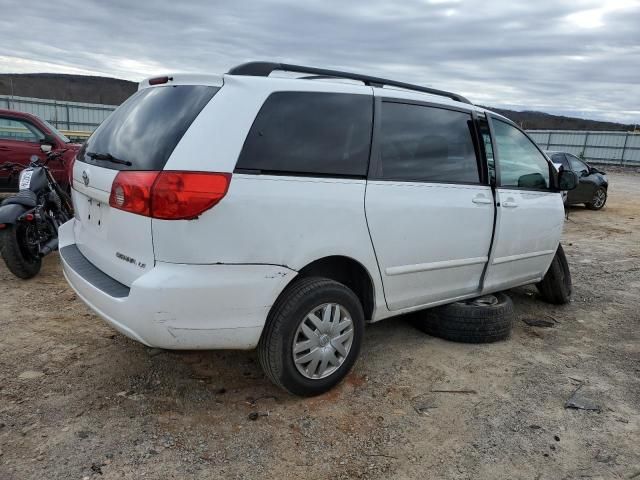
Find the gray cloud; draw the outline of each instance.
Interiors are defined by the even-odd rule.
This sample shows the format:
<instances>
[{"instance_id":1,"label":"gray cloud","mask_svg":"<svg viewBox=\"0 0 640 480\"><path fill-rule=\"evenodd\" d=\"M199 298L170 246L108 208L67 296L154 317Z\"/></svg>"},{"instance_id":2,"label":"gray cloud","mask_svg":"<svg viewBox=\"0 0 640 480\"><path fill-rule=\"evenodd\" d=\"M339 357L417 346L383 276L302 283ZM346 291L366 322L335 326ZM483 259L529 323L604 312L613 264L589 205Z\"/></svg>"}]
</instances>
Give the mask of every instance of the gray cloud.
<instances>
[{"instance_id":1,"label":"gray cloud","mask_svg":"<svg viewBox=\"0 0 640 480\"><path fill-rule=\"evenodd\" d=\"M43 0L17 3L13 0L0 0L0 11L12 13L0 17L0 72L49 71L102 74L135 80L164 71L223 72L234 65L253 59L276 60L364 72L460 92L475 102L499 107L529 109L625 122L640 122L640 95L638 91L640 61L640 0L578 1L540 0L534 2L442 0L368 1L364 2L273 0L251 2L234 0L193 0L188 2L113 0L108 2L89 0L59 0L54 6Z\"/></svg>"}]
</instances>

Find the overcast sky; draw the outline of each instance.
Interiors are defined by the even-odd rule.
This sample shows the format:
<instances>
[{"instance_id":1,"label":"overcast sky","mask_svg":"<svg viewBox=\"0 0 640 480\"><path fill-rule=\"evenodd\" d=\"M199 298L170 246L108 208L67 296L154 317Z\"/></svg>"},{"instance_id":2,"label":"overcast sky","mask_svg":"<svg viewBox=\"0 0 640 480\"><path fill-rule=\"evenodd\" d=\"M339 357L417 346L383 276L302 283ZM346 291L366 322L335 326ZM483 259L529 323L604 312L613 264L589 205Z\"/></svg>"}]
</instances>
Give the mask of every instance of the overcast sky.
<instances>
[{"instance_id":1,"label":"overcast sky","mask_svg":"<svg viewBox=\"0 0 640 480\"><path fill-rule=\"evenodd\" d=\"M477 1L451 0L395 0L342 1L268 0L252 2L240 0L147 1L143 0L0 0L0 73L51 72L102 75L135 80L166 71L220 73L248 60L272 60L357 71L459 92L475 103L500 107L535 110L631 123L640 121L640 0L531 0Z\"/></svg>"}]
</instances>

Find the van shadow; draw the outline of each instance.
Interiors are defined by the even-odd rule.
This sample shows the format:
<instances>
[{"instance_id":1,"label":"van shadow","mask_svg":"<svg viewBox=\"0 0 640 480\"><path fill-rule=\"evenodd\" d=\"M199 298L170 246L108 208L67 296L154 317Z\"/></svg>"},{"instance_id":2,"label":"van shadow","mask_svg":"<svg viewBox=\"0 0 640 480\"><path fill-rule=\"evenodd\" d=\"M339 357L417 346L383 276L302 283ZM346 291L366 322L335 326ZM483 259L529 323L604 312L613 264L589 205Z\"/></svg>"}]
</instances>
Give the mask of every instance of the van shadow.
<instances>
[{"instance_id":1,"label":"van shadow","mask_svg":"<svg viewBox=\"0 0 640 480\"><path fill-rule=\"evenodd\" d=\"M138 365L134 374L121 376L119 381L124 381L123 390L143 396L148 400L168 404L194 407L200 404L208 408L232 403L255 407L259 400L270 399L286 404L296 404L306 399L291 395L272 384L263 372L258 359L257 351L173 351L148 348L122 337L118 343L124 342L128 343L128 354L133 357L125 362ZM413 313L408 315L367 325L358 363L342 383L333 390L316 398L338 398L352 393L363 386L362 376L376 374L372 369L381 368L392 358L388 352L402 352L401 357L411 356L424 346L426 336L413 325L425 313Z\"/></svg>"}]
</instances>

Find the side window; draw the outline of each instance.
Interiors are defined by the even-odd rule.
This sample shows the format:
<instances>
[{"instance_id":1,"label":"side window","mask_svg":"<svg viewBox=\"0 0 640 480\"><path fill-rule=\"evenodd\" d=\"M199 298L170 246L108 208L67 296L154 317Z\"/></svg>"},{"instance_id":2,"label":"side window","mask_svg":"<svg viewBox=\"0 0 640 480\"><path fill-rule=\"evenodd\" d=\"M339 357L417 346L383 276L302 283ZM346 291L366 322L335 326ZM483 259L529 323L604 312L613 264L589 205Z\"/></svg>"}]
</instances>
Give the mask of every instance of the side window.
<instances>
[{"instance_id":1,"label":"side window","mask_svg":"<svg viewBox=\"0 0 640 480\"><path fill-rule=\"evenodd\" d=\"M0 139L18 141L37 143L45 137L39 130L29 123L15 119L3 117L0 117Z\"/></svg>"},{"instance_id":2,"label":"side window","mask_svg":"<svg viewBox=\"0 0 640 480\"><path fill-rule=\"evenodd\" d=\"M493 121L500 174L500 186L536 189L549 189L549 164L547 160L531 141L519 130L513 126L499 120Z\"/></svg>"},{"instance_id":3,"label":"side window","mask_svg":"<svg viewBox=\"0 0 640 480\"><path fill-rule=\"evenodd\" d=\"M569 163L566 158L564 154L560 153L556 154L553 154L551 158L553 162L561 165L566 169L570 169Z\"/></svg>"},{"instance_id":4,"label":"side window","mask_svg":"<svg viewBox=\"0 0 640 480\"><path fill-rule=\"evenodd\" d=\"M377 178L428 182L479 183L479 176L476 155L472 138L473 124L471 114L439 108L389 102L382 102L380 138L381 158Z\"/></svg>"},{"instance_id":5,"label":"side window","mask_svg":"<svg viewBox=\"0 0 640 480\"><path fill-rule=\"evenodd\" d=\"M580 160L576 157L572 155L568 154L566 154L571 166L571 170L582 176L583 172L589 173L588 172L589 170L587 166Z\"/></svg>"},{"instance_id":6,"label":"side window","mask_svg":"<svg viewBox=\"0 0 640 480\"><path fill-rule=\"evenodd\" d=\"M257 116L244 143L236 168L272 172L328 175L365 176L367 172L371 138L373 111L373 97L368 95L306 92L277 92L269 96Z\"/></svg>"}]
</instances>

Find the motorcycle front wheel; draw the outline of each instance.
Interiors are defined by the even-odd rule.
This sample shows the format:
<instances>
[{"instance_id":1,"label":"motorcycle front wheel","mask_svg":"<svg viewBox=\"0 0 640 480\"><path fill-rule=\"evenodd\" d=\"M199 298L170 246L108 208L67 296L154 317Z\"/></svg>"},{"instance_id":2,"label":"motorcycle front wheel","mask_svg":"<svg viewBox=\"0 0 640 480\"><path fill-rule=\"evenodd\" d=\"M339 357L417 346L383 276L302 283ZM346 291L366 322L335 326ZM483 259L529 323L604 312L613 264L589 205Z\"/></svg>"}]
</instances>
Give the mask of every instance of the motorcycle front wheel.
<instances>
[{"instance_id":1,"label":"motorcycle front wheel","mask_svg":"<svg viewBox=\"0 0 640 480\"><path fill-rule=\"evenodd\" d=\"M22 279L30 279L39 273L42 264L42 260L37 251L37 245L30 241L35 234L35 226L31 224L27 225L19 223L15 225L7 225L4 229L0 230L0 252L8 269L16 276Z\"/></svg>"}]
</instances>

